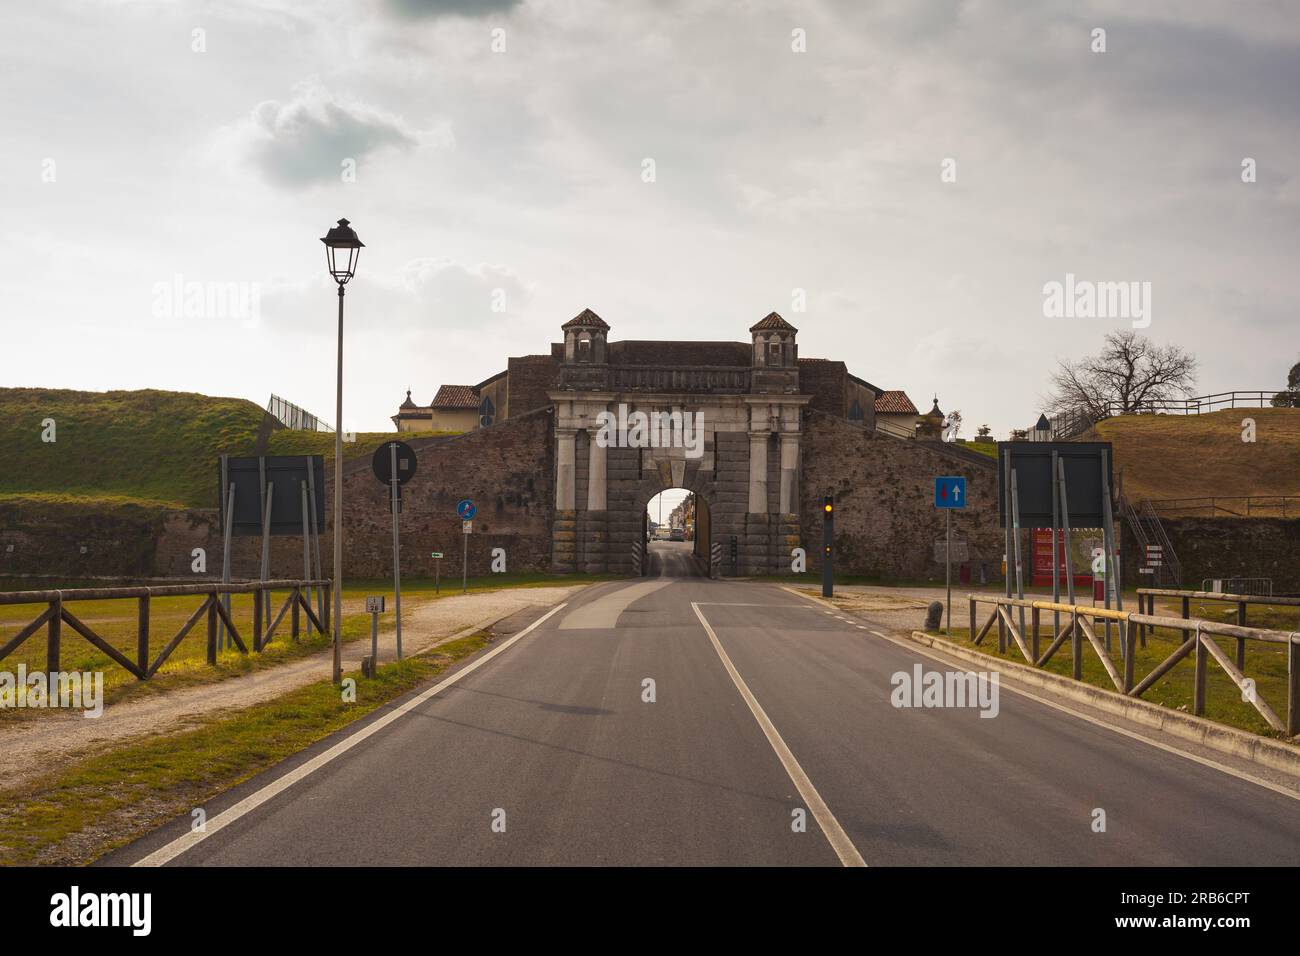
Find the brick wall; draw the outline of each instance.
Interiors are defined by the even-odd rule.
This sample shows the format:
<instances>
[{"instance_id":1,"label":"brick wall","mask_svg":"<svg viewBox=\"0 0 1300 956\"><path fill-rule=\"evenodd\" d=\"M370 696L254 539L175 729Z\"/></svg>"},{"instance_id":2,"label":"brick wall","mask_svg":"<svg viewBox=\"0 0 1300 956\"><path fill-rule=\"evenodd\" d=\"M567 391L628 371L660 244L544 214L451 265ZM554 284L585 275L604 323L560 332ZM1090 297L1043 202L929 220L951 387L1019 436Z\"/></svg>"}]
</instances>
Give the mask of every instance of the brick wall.
<instances>
[{"instance_id":1,"label":"brick wall","mask_svg":"<svg viewBox=\"0 0 1300 956\"><path fill-rule=\"evenodd\" d=\"M890 438L814 410L805 411L800 534L812 568L820 569L822 494L835 493L836 572L906 579L943 580L944 564L934 561L934 542L944 537L944 514L934 507L933 478L942 475L964 475L967 479L969 506L953 515L954 541L968 541L974 561L985 560L990 581L999 577L1003 538L997 519L997 464L979 462L937 444Z\"/></svg>"},{"instance_id":2,"label":"brick wall","mask_svg":"<svg viewBox=\"0 0 1300 956\"><path fill-rule=\"evenodd\" d=\"M508 364L509 379L508 392L509 413L512 418L534 410L548 407L550 403L547 393L553 386L559 371L560 363L554 356L542 355L510 357Z\"/></svg>"},{"instance_id":3,"label":"brick wall","mask_svg":"<svg viewBox=\"0 0 1300 956\"><path fill-rule=\"evenodd\" d=\"M847 399L848 377L847 366L843 362L818 359L800 359L799 365L800 393L813 396L809 407L828 414L843 417L847 410Z\"/></svg>"}]
</instances>

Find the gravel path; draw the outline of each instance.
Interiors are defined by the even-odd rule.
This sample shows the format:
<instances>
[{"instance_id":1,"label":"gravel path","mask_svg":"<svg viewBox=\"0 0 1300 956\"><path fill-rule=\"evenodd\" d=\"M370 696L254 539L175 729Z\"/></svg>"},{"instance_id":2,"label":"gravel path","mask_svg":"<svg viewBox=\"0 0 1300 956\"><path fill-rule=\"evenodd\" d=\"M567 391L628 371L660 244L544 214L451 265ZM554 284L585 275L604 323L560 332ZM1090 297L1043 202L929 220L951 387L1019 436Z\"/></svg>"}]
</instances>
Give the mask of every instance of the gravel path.
<instances>
[{"instance_id":1,"label":"gravel path","mask_svg":"<svg viewBox=\"0 0 1300 956\"><path fill-rule=\"evenodd\" d=\"M933 601L945 602L945 587L893 587L862 585L835 585L832 601L843 610L869 616L873 622L887 626L889 633L906 634L923 627L928 605ZM966 596L971 591L968 586L954 586L952 614L954 626L959 626L969 618ZM820 585L813 587L799 587L801 591L817 596L821 594Z\"/></svg>"},{"instance_id":2,"label":"gravel path","mask_svg":"<svg viewBox=\"0 0 1300 956\"><path fill-rule=\"evenodd\" d=\"M12 787L35 775L53 769L70 758L136 736L179 730L221 711L235 710L258 704L329 676L332 654L328 648L320 653L231 679L106 706L101 717L87 720L79 711L48 711L38 719L7 722L0 726L0 753L4 753L4 774L0 789ZM475 632L523 610L556 605L587 585L519 588L446 597L403 608L403 651L409 655ZM361 657L370 653L369 637L343 644L344 670L359 670ZM381 663L395 658L395 632L390 629L379 633L379 654Z\"/></svg>"}]
</instances>

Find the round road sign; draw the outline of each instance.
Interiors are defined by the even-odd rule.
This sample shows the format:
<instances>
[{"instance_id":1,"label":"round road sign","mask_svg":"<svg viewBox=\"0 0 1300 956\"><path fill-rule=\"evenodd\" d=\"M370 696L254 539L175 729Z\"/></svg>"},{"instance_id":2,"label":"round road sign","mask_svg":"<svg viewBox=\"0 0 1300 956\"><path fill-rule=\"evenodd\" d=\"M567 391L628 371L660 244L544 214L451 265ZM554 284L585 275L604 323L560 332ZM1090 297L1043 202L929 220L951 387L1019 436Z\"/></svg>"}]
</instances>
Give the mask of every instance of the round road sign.
<instances>
[{"instance_id":1,"label":"round road sign","mask_svg":"<svg viewBox=\"0 0 1300 956\"><path fill-rule=\"evenodd\" d=\"M471 499L464 499L457 503L456 510L458 515L462 520L467 521L472 520L476 513L476 507Z\"/></svg>"},{"instance_id":2,"label":"round road sign","mask_svg":"<svg viewBox=\"0 0 1300 956\"><path fill-rule=\"evenodd\" d=\"M417 459L412 447L401 441L385 441L376 451L372 459L372 468L377 479L384 484L389 484L392 478L391 471L391 446L396 446L397 454L397 480L399 485L404 484L414 475L417 467Z\"/></svg>"}]
</instances>

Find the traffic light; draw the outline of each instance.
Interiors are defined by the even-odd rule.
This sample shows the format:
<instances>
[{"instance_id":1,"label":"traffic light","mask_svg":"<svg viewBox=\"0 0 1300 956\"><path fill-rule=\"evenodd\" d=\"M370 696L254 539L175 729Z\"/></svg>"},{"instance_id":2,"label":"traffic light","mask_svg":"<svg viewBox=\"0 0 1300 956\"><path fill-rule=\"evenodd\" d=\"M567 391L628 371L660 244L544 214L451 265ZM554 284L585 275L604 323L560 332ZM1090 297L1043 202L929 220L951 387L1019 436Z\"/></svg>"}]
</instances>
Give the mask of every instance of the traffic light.
<instances>
[{"instance_id":1,"label":"traffic light","mask_svg":"<svg viewBox=\"0 0 1300 956\"><path fill-rule=\"evenodd\" d=\"M833 595L833 542L834 538L833 529L834 507L833 495L825 494L823 500L823 551L822 574L822 593L825 598Z\"/></svg>"}]
</instances>

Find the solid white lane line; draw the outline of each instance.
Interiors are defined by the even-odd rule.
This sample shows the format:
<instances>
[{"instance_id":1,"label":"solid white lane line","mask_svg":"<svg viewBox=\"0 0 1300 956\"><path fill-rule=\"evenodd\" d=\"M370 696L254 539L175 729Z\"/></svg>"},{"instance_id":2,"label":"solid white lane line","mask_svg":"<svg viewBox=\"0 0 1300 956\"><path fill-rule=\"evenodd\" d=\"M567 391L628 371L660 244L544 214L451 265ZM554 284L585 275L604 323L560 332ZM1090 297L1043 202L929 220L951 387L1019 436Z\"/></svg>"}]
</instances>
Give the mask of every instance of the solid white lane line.
<instances>
[{"instance_id":1,"label":"solid white lane line","mask_svg":"<svg viewBox=\"0 0 1300 956\"><path fill-rule=\"evenodd\" d=\"M735 667L697 603L692 602L692 607L737 689L748 706L805 803L843 865L848 866L863 867L867 865L816 789L811 781Z\"/></svg>"},{"instance_id":2,"label":"solid white lane line","mask_svg":"<svg viewBox=\"0 0 1300 956\"><path fill-rule=\"evenodd\" d=\"M200 832L191 831L163 846L139 860L132 866L160 866L164 865L308 776L474 671L516 643L566 606L564 601L496 648L412 699L395 710L379 718L324 752L284 775L207 821L205 829Z\"/></svg>"},{"instance_id":3,"label":"solid white lane line","mask_svg":"<svg viewBox=\"0 0 1300 956\"><path fill-rule=\"evenodd\" d=\"M1129 730L1028 691L1011 685L1004 681L1000 684L1001 688L1070 716L1165 752L1179 756L1196 763L1295 800L1300 801L1300 794L1296 791L1213 760ZM877 630L871 630L872 634L908 650L950 667L963 667L967 662L950 660L913 641L888 635ZM995 666L998 659L990 657L990 663ZM1008 674L1008 679L1014 681L1014 675Z\"/></svg>"}]
</instances>

